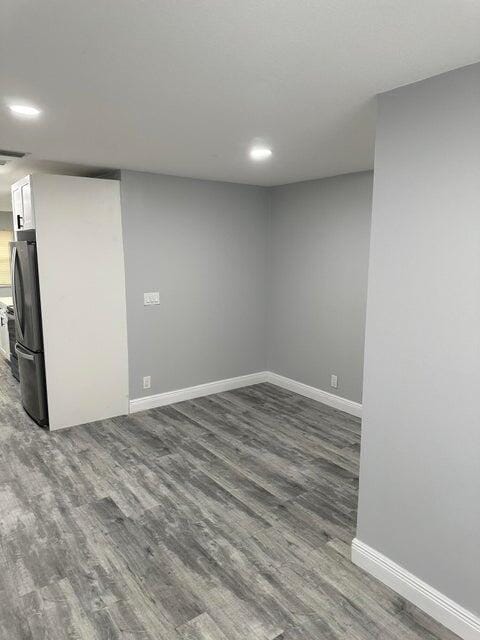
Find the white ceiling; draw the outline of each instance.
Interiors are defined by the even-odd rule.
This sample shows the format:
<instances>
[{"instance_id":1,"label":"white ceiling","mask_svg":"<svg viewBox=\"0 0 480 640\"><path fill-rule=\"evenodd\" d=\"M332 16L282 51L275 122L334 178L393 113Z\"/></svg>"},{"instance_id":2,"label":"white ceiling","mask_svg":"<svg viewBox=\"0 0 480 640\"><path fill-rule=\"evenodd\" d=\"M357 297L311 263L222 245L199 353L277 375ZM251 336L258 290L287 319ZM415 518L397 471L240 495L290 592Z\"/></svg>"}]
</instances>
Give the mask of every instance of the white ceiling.
<instances>
[{"instance_id":1,"label":"white ceiling","mask_svg":"<svg viewBox=\"0 0 480 640\"><path fill-rule=\"evenodd\" d=\"M366 169L372 167L374 132L374 94L480 60L480 0L41 0L2 0L0 20L0 148L31 152L31 159L123 168L264 185L272 185ZM44 110L37 121L14 119L4 106L10 101L26 100ZM259 137L273 146L273 160L254 165L246 155L250 143Z\"/></svg>"}]
</instances>

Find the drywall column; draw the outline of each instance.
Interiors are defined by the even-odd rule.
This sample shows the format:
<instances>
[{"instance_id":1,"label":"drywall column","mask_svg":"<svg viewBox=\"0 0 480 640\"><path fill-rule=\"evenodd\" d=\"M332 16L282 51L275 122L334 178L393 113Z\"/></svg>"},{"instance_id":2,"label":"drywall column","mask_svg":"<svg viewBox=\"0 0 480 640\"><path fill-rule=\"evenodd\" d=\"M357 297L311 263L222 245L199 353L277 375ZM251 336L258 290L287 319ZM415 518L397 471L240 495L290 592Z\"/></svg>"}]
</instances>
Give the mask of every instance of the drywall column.
<instances>
[{"instance_id":1,"label":"drywall column","mask_svg":"<svg viewBox=\"0 0 480 640\"><path fill-rule=\"evenodd\" d=\"M128 367L124 265L119 181L64 176L32 175L32 195L36 221L36 230L50 429L57 429L128 413Z\"/></svg>"},{"instance_id":2,"label":"drywall column","mask_svg":"<svg viewBox=\"0 0 480 640\"><path fill-rule=\"evenodd\" d=\"M480 65L476 64L379 96L367 312L364 384L364 417L361 461L358 539L474 614L480 615L480 146ZM456 629L467 637L480 638L480 619L478 629L469 636L464 627Z\"/></svg>"}]
</instances>

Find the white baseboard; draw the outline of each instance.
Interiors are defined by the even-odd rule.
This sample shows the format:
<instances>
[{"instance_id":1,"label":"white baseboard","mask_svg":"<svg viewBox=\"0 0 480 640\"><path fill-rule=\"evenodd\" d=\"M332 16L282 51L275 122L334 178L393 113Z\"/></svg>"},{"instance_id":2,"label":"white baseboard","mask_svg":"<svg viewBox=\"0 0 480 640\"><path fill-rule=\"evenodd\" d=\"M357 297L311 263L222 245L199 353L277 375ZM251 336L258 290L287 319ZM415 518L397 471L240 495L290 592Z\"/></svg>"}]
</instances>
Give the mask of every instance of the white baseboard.
<instances>
[{"instance_id":1,"label":"white baseboard","mask_svg":"<svg viewBox=\"0 0 480 640\"><path fill-rule=\"evenodd\" d=\"M130 400L129 406L130 414L183 401L265 382L284 388L355 416L361 417L362 411L362 405L358 403L293 380L272 372L264 371L194 386L172 391Z\"/></svg>"},{"instance_id":2,"label":"white baseboard","mask_svg":"<svg viewBox=\"0 0 480 640\"><path fill-rule=\"evenodd\" d=\"M273 384L289 390L350 414L358 417L362 417L362 406L361 404L322 390L302 383L272 372L267 372L267 381Z\"/></svg>"},{"instance_id":3,"label":"white baseboard","mask_svg":"<svg viewBox=\"0 0 480 640\"><path fill-rule=\"evenodd\" d=\"M212 382L172 391L148 396L141 398L134 399L130 401L130 413L134 413L183 401L239 388L256 384L266 382L267 378L267 372L258 372L255 373Z\"/></svg>"},{"instance_id":4,"label":"white baseboard","mask_svg":"<svg viewBox=\"0 0 480 640\"><path fill-rule=\"evenodd\" d=\"M352 561L429 615L465 640L480 640L480 618L467 610L385 556L359 540L355 538L352 544Z\"/></svg>"}]
</instances>

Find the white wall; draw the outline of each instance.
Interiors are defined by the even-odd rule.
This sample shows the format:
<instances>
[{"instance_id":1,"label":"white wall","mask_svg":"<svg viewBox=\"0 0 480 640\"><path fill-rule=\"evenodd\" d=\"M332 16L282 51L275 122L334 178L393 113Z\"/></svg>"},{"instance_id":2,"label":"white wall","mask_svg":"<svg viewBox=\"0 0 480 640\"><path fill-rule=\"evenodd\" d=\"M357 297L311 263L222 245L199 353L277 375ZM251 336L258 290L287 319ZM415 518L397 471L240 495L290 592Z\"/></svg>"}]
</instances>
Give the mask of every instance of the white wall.
<instances>
[{"instance_id":1,"label":"white wall","mask_svg":"<svg viewBox=\"0 0 480 640\"><path fill-rule=\"evenodd\" d=\"M272 190L272 196L269 238L269 281L268 286L269 308L267 337L269 370L300 382L361 403L365 316L373 173L365 172L277 187ZM330 374L338 375L338 389L330 388Z\"/></svg>"},{"instance_id":2,"label":"white wall","mask_svg":"<svg viewBox=\"0 0 480 640\"><path fill-rule=\"evenodd\" d=\"M50 429L56 429L128 413L128 369L124 264L119 181L64 176L34 175L32 179L33 199L36 219L38 259L49 411Z\"/></svg>"},{"instance_id":3,"label":"white wall","mask_svg":"<svg viewBox=\"0 0 480 640\"><path fill-rule=\"evenodd\" d=\"M358 538L472 612L480 615L480 145L480 64L454 71L380 96L376 152L366 334L363 428L358 526Z\"/></svg>"}]
</instances>

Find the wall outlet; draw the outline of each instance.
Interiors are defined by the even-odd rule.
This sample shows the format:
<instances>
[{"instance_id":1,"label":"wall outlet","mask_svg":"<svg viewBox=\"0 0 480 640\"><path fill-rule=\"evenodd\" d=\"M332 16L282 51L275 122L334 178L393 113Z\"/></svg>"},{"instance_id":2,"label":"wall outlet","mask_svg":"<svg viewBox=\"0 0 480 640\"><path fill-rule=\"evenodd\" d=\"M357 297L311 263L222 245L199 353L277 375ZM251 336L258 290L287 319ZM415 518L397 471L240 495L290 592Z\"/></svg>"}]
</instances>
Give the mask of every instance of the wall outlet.
<instances>
[{"instance_id":1,"label":"wall outlet","mask_svg":"<svg viewBox=\"0 0 480 640\"><path fill-rule=\"evenodd\" d=\"M150 389L151 387L151 376L144 376L143 379L143 388L146 389Z\"/></svg>"},{"instance_id":2,"label":"wall outlet","mask_svg":"<svg viewBox=\"0 0 480 640\"><path fill-rule=\"evenodd\" d=\"M144 306L157 305L161 304L160 303L159 296L159 292L146 292L148 293L144 293Z\"/></svg>"},{"instance_id":3,"label":"wall outlet","mask_svg":"<svg viewBox=\"0 0 480 640\"><path fill-rule=\"evenodd\" d=\"M330 386L333 388L337 389L338 387L338 379L337 375L332 374L331 377L331 381Z\"/></svg>"}]
</instances>

